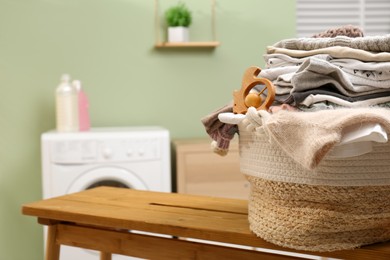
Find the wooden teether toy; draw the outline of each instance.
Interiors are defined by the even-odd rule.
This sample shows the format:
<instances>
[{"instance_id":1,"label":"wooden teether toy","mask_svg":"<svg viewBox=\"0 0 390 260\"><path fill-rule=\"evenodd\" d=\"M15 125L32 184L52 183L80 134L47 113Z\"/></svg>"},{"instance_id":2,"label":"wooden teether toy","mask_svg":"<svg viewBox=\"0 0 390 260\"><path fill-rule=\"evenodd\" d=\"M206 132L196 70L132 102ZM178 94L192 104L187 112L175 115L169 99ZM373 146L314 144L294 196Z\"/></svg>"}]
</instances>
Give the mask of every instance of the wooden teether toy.
<instances>
[{"instance_id":1,"label":"wooden teether toy","mask_svg":"<svg viewBox=\"0 0 390 260\"><path fill-rule=\"evenodd\" d=\"M244 102L247 107L251 107L251 106L255 107L259 107L260 106L262 102L262 98L259 94L255 93L249 93L245 98L245 102Z\"/></svg>"},{"instance_id":2,"label":"wooden teether toy","mask_svg":"<svg viewBox=\"0 0 390 260\"><path fill-rule=\"evenodd\" d=\"M238 92L237 90L233 92L234 101L233 112L236 114L245 114L248 108L252 106L259 110L263 109L266 110L270 107L275 97L275 90L273 85L268 79L264 78L259 78L256 76L260 73L261 69L257 67L249 67L245 72L242 81L242 85L240 90ZM252 88L257 85L264 85L265 87L258 93L249 93ZM263 101L261 96L267 89L267 95L265 100Z\"/></svg>"}]
</instances>

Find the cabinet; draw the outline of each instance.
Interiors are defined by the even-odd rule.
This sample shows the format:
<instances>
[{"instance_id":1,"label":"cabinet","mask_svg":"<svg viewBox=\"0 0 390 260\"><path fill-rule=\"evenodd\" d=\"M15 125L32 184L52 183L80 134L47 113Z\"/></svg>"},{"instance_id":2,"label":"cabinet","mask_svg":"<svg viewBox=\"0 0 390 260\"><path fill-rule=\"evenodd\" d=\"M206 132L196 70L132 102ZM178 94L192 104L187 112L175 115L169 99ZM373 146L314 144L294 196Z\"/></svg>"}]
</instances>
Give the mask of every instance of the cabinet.
<instances>
[{"instance_id":1,"label":"cabinet","mask_svg":"<svg viewBox=\"0 0 390 260\"><path fill-rule=\"evenodd\" d=\"M225 156L221 156L215 153L211 149L211 139L183 139L173 141L176 157L176 168L177 192L200 195L206 195L220 197L233 198L248 199L249 191L249 184L246 180L243 174L240 173L239 162L239 153L237 141L231 143L229 153Z\"/></svg>"}]
</instances>

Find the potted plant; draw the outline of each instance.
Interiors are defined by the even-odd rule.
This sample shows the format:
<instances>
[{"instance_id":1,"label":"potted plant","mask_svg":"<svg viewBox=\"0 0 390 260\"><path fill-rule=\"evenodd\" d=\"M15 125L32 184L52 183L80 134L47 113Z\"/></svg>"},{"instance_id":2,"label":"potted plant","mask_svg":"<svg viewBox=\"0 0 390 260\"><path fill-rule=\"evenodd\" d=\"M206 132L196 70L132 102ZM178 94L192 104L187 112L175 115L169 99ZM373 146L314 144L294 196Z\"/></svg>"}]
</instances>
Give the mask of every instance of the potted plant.
<instances>
[{"instance_id":1,"label":"potted plant","mask_svg":"<svg viewBox=\"0 0 390 260\"><path fill-rule=\"evenodd\" d=\"M192 17L191 13L184 3L181 2L176 5L170 8L165 12L165 16L166 22L168 26L168 42L185 42L189 41L189 35L188 28L192 21Z\"/></svg>"}]
</instances>

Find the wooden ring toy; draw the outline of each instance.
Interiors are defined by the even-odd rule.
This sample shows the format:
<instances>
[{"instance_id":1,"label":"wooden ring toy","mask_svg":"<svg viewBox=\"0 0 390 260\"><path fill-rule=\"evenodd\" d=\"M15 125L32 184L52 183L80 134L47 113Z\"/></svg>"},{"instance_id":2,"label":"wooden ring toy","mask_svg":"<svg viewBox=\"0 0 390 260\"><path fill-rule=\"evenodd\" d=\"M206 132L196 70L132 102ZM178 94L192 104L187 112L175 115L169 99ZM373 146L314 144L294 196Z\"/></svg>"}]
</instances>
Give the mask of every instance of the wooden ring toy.
<instances>
[{"instance_id":1,"label":"wooden ring toy","mask_svg":"<svg viewBox=\"0 0 390 260\"><path fill-rule=\"evenodd\" d=\"M248 108L252 106L259 110L266 110L270 107L274 100L275 96L275 89L271 81L265 78L259 78L257 77L261 70L259 67L254 67L254 66L247 69L244 74L242 81L241 89L239 91L235 90L233 93L234 101L233 112L236 114L245 114ZM265 87L258 93L249 93L252 88L257 85L264 85ZM260 96L267 89L267 95L265 100L263 102ZM258 97L257 99L253 94L257 95Z\"/></svg>"}]
</instances>

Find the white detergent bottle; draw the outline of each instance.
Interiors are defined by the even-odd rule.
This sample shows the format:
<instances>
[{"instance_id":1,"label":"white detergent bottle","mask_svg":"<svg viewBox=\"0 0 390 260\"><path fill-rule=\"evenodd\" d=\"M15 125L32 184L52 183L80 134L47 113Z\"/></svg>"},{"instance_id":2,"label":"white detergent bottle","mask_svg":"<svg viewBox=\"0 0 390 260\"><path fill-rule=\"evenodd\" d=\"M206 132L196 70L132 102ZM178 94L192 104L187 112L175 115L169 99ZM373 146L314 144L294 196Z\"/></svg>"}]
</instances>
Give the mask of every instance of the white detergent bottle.
<instances>
[{"instance_id":1,"label":"white detergent bottle","mask_svg":"<svg viewBox=\"0 0 390 260\"><path fill-rule=\"evenodd\" d=\"M70 84L70 76L67 74L62 75L60 84L56 90L56 124L58 132L71 132L79 130L78 103L78 91L74 86Z\"/></svg>"},{"instance_id":2,"label":"white detergent bottle","mask_svg":"<svg viewBox=\"0 0 390 260\"><path fill-rule=\"evenodd\" d=\"M88 131L90 128L89 107L88 99L86 94L81 86L81 82L79 80L75 80L71 83L76 89L78 92L78 106L79 126L79 130L82 131Z\"/></svg>"}]
</instances>

